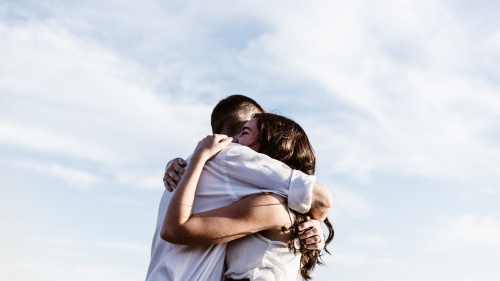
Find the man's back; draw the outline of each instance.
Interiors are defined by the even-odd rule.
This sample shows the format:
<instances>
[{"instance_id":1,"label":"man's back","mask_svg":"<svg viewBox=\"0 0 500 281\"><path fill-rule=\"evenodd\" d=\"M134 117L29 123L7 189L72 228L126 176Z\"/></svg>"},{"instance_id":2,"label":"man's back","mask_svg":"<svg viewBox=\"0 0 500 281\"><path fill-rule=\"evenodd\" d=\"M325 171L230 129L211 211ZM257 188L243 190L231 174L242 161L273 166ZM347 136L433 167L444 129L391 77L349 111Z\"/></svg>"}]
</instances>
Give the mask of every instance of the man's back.
<instances>
[{"instance_id":1,"label":"man's back","mask_svg":"<svg viewBox=\"0 0 500 281\"><path fill-rule=\"evenodd\" d=\"M151 259L146 278L147 281L184 280L221 280L222 278L226 243L211 245L200 245L192 246L172 244L161 239L160 232L167 209L173 193L165 190L160 203L158 214L156 229L153 239L151 253Z\"/></svg>"}]
</instances>

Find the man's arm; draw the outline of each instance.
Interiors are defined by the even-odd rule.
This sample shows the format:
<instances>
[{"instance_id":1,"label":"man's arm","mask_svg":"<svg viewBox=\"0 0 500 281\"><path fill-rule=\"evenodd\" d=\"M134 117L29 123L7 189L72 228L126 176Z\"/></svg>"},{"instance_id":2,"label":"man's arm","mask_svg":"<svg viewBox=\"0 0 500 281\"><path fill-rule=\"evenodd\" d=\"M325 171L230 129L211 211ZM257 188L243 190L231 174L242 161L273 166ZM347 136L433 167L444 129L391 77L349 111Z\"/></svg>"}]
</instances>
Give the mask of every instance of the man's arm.
<instances>
[{"instance_id":1,"label":"man's arm","mask_svg":"<svg viewBox=\"0 0 500 281\"><path fill-rule=\"evenodd\" d=\"M298 230L303 232L299 237L301 240L302 244L306 249L313 250L323 250L325 247L325 236L320 221L308 217L307 220L302 223L298 226Z\"/></svg>"},{"instance_id":2,"label":"man's arm","mask_svg":"<svg viewBox=\"0 0 500 281\"><path fill-rule=\"evenodd\" d=\"M325 187L316 183L315 184L312 191L312 202L310 211L311 217L319 221L324 221L333 205L333 200L331 192Z\"/></svg>"}]
</instances>

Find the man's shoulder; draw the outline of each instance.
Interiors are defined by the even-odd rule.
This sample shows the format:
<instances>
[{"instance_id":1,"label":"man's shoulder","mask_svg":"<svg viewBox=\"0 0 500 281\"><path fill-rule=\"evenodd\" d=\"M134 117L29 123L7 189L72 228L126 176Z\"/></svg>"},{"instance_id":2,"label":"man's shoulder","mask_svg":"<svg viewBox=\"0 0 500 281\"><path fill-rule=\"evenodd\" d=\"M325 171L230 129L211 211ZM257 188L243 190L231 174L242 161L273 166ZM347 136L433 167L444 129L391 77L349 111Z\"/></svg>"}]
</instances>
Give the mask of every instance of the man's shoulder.
<instances>
[{"instance_id":1,"label":"man's shoulder","mask_svg":"<svg viewBox=\"0 0 500 281\"><path fill-rule=\"evenodd\" d=\"M236 143L231 143L228 145L223 149L221 151L219 154L226 155L232 155L249 154L258 153L246 146Z\"/></svg>"},{"instance_id":2,"label":"man's shoulder","mask_svg":"<svg viewBox=\"0 0 500 281\"><path fill-rule=\"evenodd\" d=\"M273 159L265 154L259 153L247 146L235 143L231 143L222 150L217 156L218 159L222 161L224 160L232 162L249 161L255 162L262 161L268 162L271 161L278 161Z\"/></svg>"}]
</instances>

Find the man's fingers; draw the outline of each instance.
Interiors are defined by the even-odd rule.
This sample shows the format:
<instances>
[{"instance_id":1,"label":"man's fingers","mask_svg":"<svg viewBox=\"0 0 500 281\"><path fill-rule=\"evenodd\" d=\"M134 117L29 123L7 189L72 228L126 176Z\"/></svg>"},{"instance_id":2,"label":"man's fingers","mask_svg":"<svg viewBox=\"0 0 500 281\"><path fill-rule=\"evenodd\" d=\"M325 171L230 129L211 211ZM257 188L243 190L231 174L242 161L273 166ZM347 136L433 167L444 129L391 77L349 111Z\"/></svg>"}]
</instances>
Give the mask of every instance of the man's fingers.
<instances>
[{"instance_id":1,"label":"man's fingers","mask_svg":"<svg viewBox=\"0 0 500 281\"><path fill-rule=\"evenodd\" d=\"M176 163L171 166L171 170L176 173L181 175L184 174L185 170L185 168L177 163Z\"/></svg>"},{"instance_id":2,"label":"man's fingers","mask_svg":"<svg viewBox=\"0 0 500 281\"><path fill-rule=\"evenodd\" d=\"M309 244L305 246L306 249L311 250L320 250L324 249L324 242L320 242L322 243L313 244Z\"/></svg>"},{"instance_id":3,"label":"man's fingers","mask_svg":"<svg viewBox=\"0 0 500 281\"><path fill-rule=\"evenodd\" d=\"M184 172L186 164L185 160L179 157L173 159L169 161L165 168L165 171L163 179L164 184L165 188L169 191L173 191L177 186Z\"/></svg>"},{"instance_id":4,"label":"man's fingers","mask_svg":"<svg viewBox=\"0 0 500 281\"><path fill-rule=\"evenodd\" d=\"M226 137L226 138L220 141L219 144L220 145L223 147L225 147L231 143L232 143L232 139L233 141L232 137Z\"/></svg>"},{"instance_id":5,"label":"man's fingers","mask_svg":"<svg viewBox=\"0 0 500 281\"><path fill-rule=\"evenodd\" d=\"M165 181L164 179L164 184L168 191L172 191L177 187L177 183L173 181L173 179L171 177L167 177Z\"/></svg>"},{"instance_id":6,"label":"man's fingers","mask_svg":"<svg viewBox=\"0 0 500 281\"><path fill-rule=\"evenodd\" d=\"M174 172L170 172L168 175L168 179L169 177L172 181L173 182L177 185L180 181L181 178L180 178L178 174Z\"/></svg>"},{"instance_id":7,"label":"man's fingers","mask_svg":"<svg viewBox=\"0 0 500 281\"><path fill-rule=\"evenodd\" d=\"M303 240L303 243L307 245L312 244L317 244L322 242L321 236L317 235L313 236Z\"/></svg>"},{"instance_id":8,"label":"man's fingers","mask_svg":"<svg viewBox=\"0 0 500 281\"><path fill-rule=\"evenodd\" d=\"M313 220L308 220L301 223L298 227L299 231L300 231L313 227L320 227L320 222L316 220L312 219Z\"/></svg>"},{"instance_id":9,"label":"man's fingers","mask_svg":"<svg viewBox=\"0 0 500 281\"><path fill-rule=\"evenodd\" d=\"M178 164L183 167L187 166L186 165L186 164L185 160L179 157L175 159L177 163Z\"/></svg>"},{"instance_id":10,"label":"man's fingers","mask_svg":"<svg viewBox=\"0 0 500 281\"><path fill-rule=\"evenodd\" d=\"M320 250L324 249L325 245L325 242L323 237L319 235L318 235L302 240L304 242L302 243L305 248L311 250Z\"/></svg>"},{"instance_id":11,"label":"man's fingers","mask_svg":"<svg viewBox=\"0 0 500 281\"><path fill-rule=\"evenodd\" d=\"M169 191L171 191L169 192L173 191L173 189L168 182L166 177L165 176L163 180L165 188Z\"/></svg>"},{"instance_id":12,"label":"man's fingers","mask_svg":"<svg viewBox=\"0 0 500 281\"><path fill-rule=\"evenodd\" d=\"M186 163L182 158L176 158L170 163L169 168L167 165L167 172L171 170L175 173L180 174L180 175L184 174ZM181 179L172 178L177 182ZM173 175L173 173L169 174L172 175Z\"/></svg>"},{"instance_id":13,"label":"man's fingers","mask_svg":"<svg viewBox=\"0 0 500 281\"><path fill-rule=\"evenodd\" d=\"M321 222L313 219L311 219L304 222L299 225L299 230L304 232L298 237L301 239L303 245L306 249L313 250L322 250L325 246L324 235L323 231L321 227Z\"/></svg>"},{"instance_id":14,"label":"man's fingers","mask_svg":"<svg viewBox=\"0 0 500 281\"><path fill-rule=\"evenodd\" d=\"M320 233L316 227L312 227L312 228L306 231L299 236L300 239L307 239L307 238L319 235Z\"/></svg>"}]
</instances>

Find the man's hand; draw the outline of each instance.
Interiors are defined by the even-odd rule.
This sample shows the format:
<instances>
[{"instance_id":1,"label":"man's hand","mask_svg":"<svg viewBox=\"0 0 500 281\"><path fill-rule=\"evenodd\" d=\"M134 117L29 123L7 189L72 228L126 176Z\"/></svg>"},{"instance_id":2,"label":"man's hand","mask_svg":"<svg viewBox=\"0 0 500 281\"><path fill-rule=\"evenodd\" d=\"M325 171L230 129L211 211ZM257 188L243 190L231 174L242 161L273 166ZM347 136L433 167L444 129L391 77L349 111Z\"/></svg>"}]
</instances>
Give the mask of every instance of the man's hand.
<instances>
[{"instance_id":1,"label":"man's hand","mask_svg":"<svg viewBox=\"0 0 500 281\"><path fill-rule=\"evenodd\" d=\"M312 250L322 250L325 246L324 235L323 231L321 227L321 222L317 220L308 218L308 220L302 223L298 227L299 231L305 231L299 237L303 246L307 249Z\"/></svg>"},{"instance_id":2,"label":"man's hand","mask_svg":"<svg viewBox=\"0 0 500 281\"><path fill-rule=\"evenodd\" d=\"M177 186L185 170L186 164L185 160L179 157L169 161L167 165L166 164L165 173L163 179L164 184L165 188L169 191L173 191Z\"/></svg>"}]
</instances>

